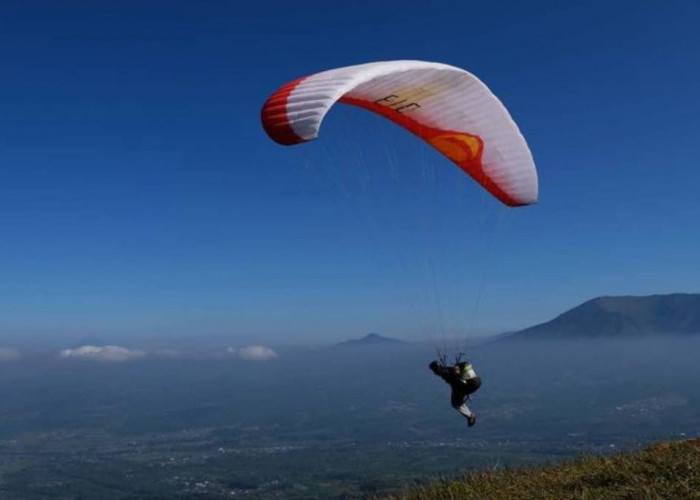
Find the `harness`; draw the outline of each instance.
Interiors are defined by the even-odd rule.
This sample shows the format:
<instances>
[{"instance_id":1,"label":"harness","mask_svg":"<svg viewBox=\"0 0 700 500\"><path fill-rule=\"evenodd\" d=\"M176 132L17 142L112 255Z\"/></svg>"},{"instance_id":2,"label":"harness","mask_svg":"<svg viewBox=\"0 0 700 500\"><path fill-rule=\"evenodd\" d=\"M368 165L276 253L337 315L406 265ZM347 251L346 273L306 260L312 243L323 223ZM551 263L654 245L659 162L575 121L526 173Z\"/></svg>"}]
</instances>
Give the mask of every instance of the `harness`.
<instances>
[{"instance_id":1,"label":"harness","mask_svg":"<svg viewBox=\"0 0 700 500\"><path fill-rule=\"evenodd\" d=\"M459 366L460 370L460 377L461 381L465 383L468 381L478 377L478 376L471 363L467 361L461 361L465 353L460 353L455 356L455 361L454 365ZM448 365L447 358L447 354L438 352L439 357L441 365L446 366Z\"/></svg>"},{"instance_id":2,"label":"harness","mask_svg":"<svg viewBox=\"0 0 700 500\"><path fill-rule=\"evenodd\" d=\"M473 367L470 363L460 363L460 375L461 379L465 381L473 379L477 377L477 375Z\"/></svg>"}]
</instances>

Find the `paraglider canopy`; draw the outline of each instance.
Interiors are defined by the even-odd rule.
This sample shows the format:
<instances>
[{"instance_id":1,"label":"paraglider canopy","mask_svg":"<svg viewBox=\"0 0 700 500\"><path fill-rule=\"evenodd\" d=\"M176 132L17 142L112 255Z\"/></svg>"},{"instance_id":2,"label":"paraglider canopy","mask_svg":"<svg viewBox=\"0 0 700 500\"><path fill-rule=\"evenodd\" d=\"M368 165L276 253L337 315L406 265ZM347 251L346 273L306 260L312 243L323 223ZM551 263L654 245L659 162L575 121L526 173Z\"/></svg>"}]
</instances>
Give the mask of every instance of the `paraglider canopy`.
<instances>
[{"instance_id":1,"label":"paraglider canopy","mask_svg":"<svg viewBox=\"0 0 700 500\"><path fill-rule=\"evenodd\" d=\"M361 107L383 116L412 132L447 157L502 202L509 206L521 206L536 203L538 195L537 175L531 153L524 138L503 104L478 78L466 71L446 64L410 60L369 63L330 70L297 79L281 87L264 104L261 115L263 127L272 140L284 145L292 145L316 139L324 117L331 107L338 101Z\"/></svg>"}]
</instances>

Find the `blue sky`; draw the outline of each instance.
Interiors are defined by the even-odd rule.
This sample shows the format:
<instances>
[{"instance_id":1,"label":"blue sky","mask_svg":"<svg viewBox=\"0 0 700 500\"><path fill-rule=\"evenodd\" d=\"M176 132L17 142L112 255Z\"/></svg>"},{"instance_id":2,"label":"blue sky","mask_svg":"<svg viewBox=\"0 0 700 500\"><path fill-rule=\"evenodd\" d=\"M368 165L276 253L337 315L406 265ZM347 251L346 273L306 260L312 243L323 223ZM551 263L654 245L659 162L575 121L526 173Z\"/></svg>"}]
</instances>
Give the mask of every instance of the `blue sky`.
<instances>
[{"instance_id":1,"label":"blue sky","mask_svg":"<svg viewBox=\"0 0 700 500\"><path fill-rule=\"evenodd\" d=\"M532 325L596 295L697 292L700 275L700 177L697 154L700 108L697 79L700 75L700 4L691 1L533 2L305 2L291 10L289 2L118 2L7 2L0 10L0 334L131 336L225 334L240 342L332 341L373 331L416 340L440 330L492 333ZM451 63L478 75L508 107L530 144L540 175L540 204L509 211L490 199L409 134L361 110L339 105L327 118L320 140L291 149L270 143L259 125L259 107L276 87L298 76L339 66L386 59L419 59ZM420 171L439 174L439 184L422 189Z\"/></svg>"}]
</instances>

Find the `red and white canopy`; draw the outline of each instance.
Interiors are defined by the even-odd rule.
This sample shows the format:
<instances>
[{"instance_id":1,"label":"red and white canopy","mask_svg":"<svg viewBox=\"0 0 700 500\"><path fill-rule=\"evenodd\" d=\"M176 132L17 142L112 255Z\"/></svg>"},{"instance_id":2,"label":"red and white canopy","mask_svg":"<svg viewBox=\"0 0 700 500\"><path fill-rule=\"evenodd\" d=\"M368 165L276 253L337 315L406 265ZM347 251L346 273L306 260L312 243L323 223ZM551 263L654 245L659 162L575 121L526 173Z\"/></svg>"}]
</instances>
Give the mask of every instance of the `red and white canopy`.
<instances>
[{"instance_id":1,"label":"red and white canopy","mask_svg":"<svg viewBox=\"0 0 700 500\"><path fill-rule=\"evenodd\" d=\"M520 206L536 203L538 195L537 175L532 155L524 138L503 104L478 78L466 71L446 64L408 60L369 63L330 70L297 79L281 87L265 103L262 110L262 124L268 135L279 144L290 145L316 139L324 117L334 103L339 101L365 108L383 116L407 129L430 144L451 160L502 202L510 206Z\"/></svg>"}]
</instances>

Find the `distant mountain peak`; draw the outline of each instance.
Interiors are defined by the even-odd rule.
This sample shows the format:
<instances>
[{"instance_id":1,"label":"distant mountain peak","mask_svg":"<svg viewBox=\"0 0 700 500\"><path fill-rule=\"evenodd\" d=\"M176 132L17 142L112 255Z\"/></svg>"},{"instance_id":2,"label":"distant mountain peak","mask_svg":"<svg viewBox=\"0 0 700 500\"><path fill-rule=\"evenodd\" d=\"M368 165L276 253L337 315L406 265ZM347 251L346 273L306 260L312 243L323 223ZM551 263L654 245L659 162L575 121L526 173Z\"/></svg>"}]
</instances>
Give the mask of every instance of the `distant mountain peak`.
<instances>
[{"instance_id":1,"label":"distant mountain peak","mask_svg":"<svg viewBox=\"0 0 700 500\"><path fill-rule=\"evenodd\" d=\"M342 342L336 345L343 346L366 346L389 345L405 344L405 342L401 340L382 336L376 333L369 333L363 337L356 339L352 339Z\"/></svg>"},{"instance_id":2,"label":"distant mountain peak","mask_svg":"<svg viewBox=\"0 0 700 500\"><path fill-rule=\"evenodd\" d=\"M612 338L659 335L700 335L700 294L684 293L641 296L602 296L591 299L561 314L550 321L515 332L503 335L501 339L535 340L546 339L595 338Z\"/></svg>"}]
</instances>

